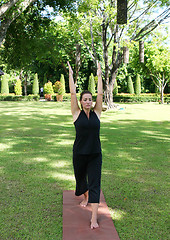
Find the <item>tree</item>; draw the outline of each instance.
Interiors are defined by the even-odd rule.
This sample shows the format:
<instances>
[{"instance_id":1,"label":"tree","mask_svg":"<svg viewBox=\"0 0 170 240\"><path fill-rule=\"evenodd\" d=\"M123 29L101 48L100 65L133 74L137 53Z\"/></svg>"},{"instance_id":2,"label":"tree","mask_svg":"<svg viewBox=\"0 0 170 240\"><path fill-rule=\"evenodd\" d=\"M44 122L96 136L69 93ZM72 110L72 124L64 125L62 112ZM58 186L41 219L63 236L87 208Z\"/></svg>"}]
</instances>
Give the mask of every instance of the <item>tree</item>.
<instances>
[{"instance_id":1,"label":"tree","mask_svg":"<svg viewBox=\"0 0 170 240\"><path fill-rule=\"evenodd\" d=\"M14 85L14 90L16 95L22 95L22 90L21 81L19 78L16 82L15 87Z\"/></svg>"},{"instance_id":2,"label":"tree","mask_svg":"<svg viewBox=\"0 0 170 240\"><path fill-rule=\"evenodd\" d=\"M32 93L36 95L39 94L39 85L38 78L38 74L36 73L34 77L33 85L32 89Z\"/></svg>"},{"instance_id":3,"label":"tree","mask_svg":"<svg viewBox=\"0 0 170 240\"><path fill-rule=\"evenodd\" d=\"M128 10L128 25L118 25L116 22L116 1L110 0L105 1L95 0L87 0L82 2L78 8L79 15L73 17L76 19L77 29L81 38L82 43L85 45L95 65L97 60L101 60L103 56L104 80L104 94L105 102L109 108L114 107L113 100L113 89L115 82L118 70L121 64L122 60L122 53L121 46L123 39L127 38L130 40L138 41L144 38L148 34L152 31L161 23L169 17L169 8L167 8L160 14L151 20L147 17L154 11L154 9L162 4L168 5L168 1L160 1L159 3L156 1L148 1L144 2L142 7L140 1L129 1ZM99 41L102 45L103 52L98 51Z\"/></svg>"},{"instance_id":4,"label":"tree","mask_svg":"<svg viewBox=\"0 0 170 240\"><path fill-rule=\"evenodd\" d=\"M45 0L41 1L31 0L5 0L0 2L0 23L1 21L0 28L0 47L1 45L5 39L7 31L12 22L20 16L28 7L33 6L34 3L39 10L41 11L45 10L45 7L48 6L53 7L56 12L61 8L63 9L66 8L71 7L74 0Z\"/></svg>"},{"instance_id":5,"label":"tree","mask_svg":"<svg viewBox=\"0 0 170 240\"><path fill-rule=\"evenodd\" d=\"M154 40L153 42L148 44L149 46L146 53L147 55L147 59L146 66L148 69L152 79L155 85L159 90L159 91L161 98L161 102L163 105L164 101L164 97L163 99L164 91L164 90L167 84L170 80L170 49L165 48L165 46L156 44L158 41L157 39L154 45Z\"/></svg>"},{"instance_id":6,"label":"tree","mask_svg":"<svg viewBox=\"0 0 170 240\"><path fill-rule=\"evenodd\" d=\"M2 75L1 80L1 94L9 94L9 91L8 80L6 76L7 75Z\"/></svg>"},{"instance_id":7,"label":"tree","mask_svg":"<svg viewBox=\"0 0 170 240\"><path fill-rule=\"evenodd\" d=\"M92 94L95 94L96 93L95 88L95 82L93 73L91 73L90 77L89 75L88 89Z\"/></svg>"},{"instance_id":8,"label":"tree","mask_svg":"<svg viewBox=\"0 0 170 240\"><path fill-rule=\"evenodd\" d=\"M134 94L134 89L132 79L130 75L128 75L128 78L127 83L128 81L127 85L128 87L128 91L130 94Z\"/></svg>"}]
</instances>

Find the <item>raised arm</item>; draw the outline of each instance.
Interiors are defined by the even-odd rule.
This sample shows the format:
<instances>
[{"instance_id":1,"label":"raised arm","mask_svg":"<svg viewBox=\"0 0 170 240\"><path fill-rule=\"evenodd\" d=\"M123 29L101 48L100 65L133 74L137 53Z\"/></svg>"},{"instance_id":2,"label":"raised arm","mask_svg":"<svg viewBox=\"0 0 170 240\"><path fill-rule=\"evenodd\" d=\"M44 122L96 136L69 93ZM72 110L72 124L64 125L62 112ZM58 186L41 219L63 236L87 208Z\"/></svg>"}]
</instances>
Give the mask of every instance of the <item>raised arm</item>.
<instances>
[{"instance_id":1,"label":"raised arm","mask_svg":"<svg viewBox=\"0 0 170 240\"><path fill-rule=\"evenodd\" d=\"M103 89L102 76L102 72L100 63L98 61L98 66L96 67L98 67L97 71L98 81L98 87L97 85L98 90L96 102L94 109L95 112L99 118L100 118L100 117L102 110L103 94Z\"/></svg>"},{"instance_id":2,"label":"raised arm","mask_svg":"<svg viewBox=\"0 0 170 240\"><path fill-rule=\"evenodd\" d=\"M74 122L77 118L80 112L80 107L79 109L78 101L76 95L76 88L73 77L73 72L69 62L67 62L69 69L69 85L71 96L71 111L73 116L73 120Z\"/></svg>"}]
</instances>

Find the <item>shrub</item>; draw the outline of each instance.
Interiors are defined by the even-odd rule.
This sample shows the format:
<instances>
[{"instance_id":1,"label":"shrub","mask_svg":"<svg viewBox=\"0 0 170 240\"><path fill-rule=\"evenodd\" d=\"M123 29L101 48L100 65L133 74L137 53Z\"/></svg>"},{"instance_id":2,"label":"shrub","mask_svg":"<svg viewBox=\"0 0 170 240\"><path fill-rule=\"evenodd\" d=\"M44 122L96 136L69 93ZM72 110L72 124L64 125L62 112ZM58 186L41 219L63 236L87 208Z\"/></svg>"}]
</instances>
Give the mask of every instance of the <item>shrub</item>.
<instances>
[{"instance_id":1,"label":"shrub","mask_svg":"<svg viewBox=\"0 0 170 240\"><path fill-rule=\"evenodd\" d=\"M47 94L54 94L53 85L52 87L52 82L48 81L50 82L45 83L44 88L44 93Z\"/></svg>"},{"instance_id":2,"label":"shrub","mask_svg":"<svg viewBox=\"0 0 170 240\"><path fill-rule=\"evenodd\" d=\"M157 94L142 94L139 96L140 95L124 94L119 94L115 96L113 97L115 98L113 98L115 102L158 102L160 98L161 97ZM168 97L165 97L167 103L168 100Z\"/></svg>"},{"instance_id":3,"label":"shrub","mask_svg":"<svg viewBox=\"0 0 170 240\"><path fill-rule=\"evenodd\" d=\"M92 94L92 95L95 94L96 90L95 92L95 85L94 76L92 72L89 78L88 89Z\"/></svg>"},{"instance_id":4,"label":"shrub","mask_svg":"<svg viewBox=\"0 0 170 240\"><path fill-rule=\"evenodd\" d=\"M64 95L66 91L65 90L65 79L63 74L61 74L61 76L60 81L62 85L61 88L61 94L59 95Z\"/></svg>"},{"instance_id":5,"label":"shrub","mask_svg":"<svg viewBox=\"0 0 170 240\"><path fill-rule=\"evenodd\" d=\"M18 79L15 84L14 89L16 95L22 95L22 90L21 81L22 80Z\"/></svg>"},{"instance_id":6,"label":"shrub","mask_svg":"<svg viewBox=\"0 0 170 240\"><path fill-rule=\"evenodd\" d=\"M62 84L61 83L60 81L56 81L54 85L53 86L54 92L57 93L58 93L59 89L60 89Z\"/></svg>"},{"instance_id":7,"label":"shrub","mask_svg":"<svg viewBox=\"0 0 170 240\"><path fill-rule=\"evenodd\" d=\"M8 81L7 77L4 75L2 75L1 84L1 94L9 94L9 90Z\"/></svg>"},{"instance_id":8,"label":"shrub","mask_svg":"<svg viewBox=\"0 0 170 240\"><path fill-rule=\"evenodd\" d=\"M134 89L132 80L131 76L128 76L127 84L128 86L128 91L130 94L134 94Z\"/></svg>"},{"instance_id":9,"label":"shrub","mask_svg":"<svg viewBox=\"0 0 170 240\"><path fill-rule=\"evenodd\" d=\"M14 93L12 94L7 95L1 94L0 95L0 101L38 101L39 99L39 95L33 95L23 96L15 95Z\"/></svg>"},{"instance_id":10,"label":"shrub","mask_svg":"<svg viewBox=\"0 0 170 240\"><path fill-rule=\"evenodd\" d=\"M135 91L136 95L140 95L141 93L141 83L140 76L138 73L136 76L135 89Z\"/></svg>"},{"instance_id":11,"label":"shrub","mask_svg":"<svg viewBox=\"0 0 170 240\"><path fill-rule=\"evenodd\" d=\"M39 94L39 84L38 80L38 76L37 72L34 76L33 85L32 89L32 93L35 95Z\"/></svg>"}]
</instances>

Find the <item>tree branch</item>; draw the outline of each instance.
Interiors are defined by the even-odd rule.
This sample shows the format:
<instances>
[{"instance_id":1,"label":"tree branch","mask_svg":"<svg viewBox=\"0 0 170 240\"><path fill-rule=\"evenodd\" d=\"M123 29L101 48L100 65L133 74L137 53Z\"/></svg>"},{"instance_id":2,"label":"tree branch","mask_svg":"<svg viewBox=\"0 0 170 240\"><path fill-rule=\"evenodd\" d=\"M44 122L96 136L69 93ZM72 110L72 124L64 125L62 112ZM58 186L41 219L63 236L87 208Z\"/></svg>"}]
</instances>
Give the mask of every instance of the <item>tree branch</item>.
<instances>
[{"instance_id":1,"label":"tree branch","mask_svg":"<svg viewBox=\"0 0 170 240\"><path fill-rule=\"evenodd\" d=\"M16 3L20 0L12 0L10 1L5 4L3 4L0 8L0 19L12 6L16 5L14 4Z\"/></svg>"},{"instance_id":2,"label":"tree branch","mask_svg":"<svg viewBox=\"0 0 170 240\"><path fill-rule=\"evenodd\" d=\"M170 13L169 12L170 8L167 9L161 14L149 23L142 28L135 36L132 36L131 40L138 41L144 37L146 35L152 31L161 23L166 19L170 17Z\"/></svg>"}]
</instances>

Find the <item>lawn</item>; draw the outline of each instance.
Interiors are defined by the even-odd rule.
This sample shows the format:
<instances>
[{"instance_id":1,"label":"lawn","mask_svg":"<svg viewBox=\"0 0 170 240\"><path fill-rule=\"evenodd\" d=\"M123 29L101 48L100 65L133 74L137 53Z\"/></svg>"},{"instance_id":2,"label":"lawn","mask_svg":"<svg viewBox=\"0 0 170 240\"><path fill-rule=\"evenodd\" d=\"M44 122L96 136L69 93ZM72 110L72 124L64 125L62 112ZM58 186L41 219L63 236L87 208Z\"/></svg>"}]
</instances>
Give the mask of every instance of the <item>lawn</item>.
<instances>
[{"instance_id":1,"label":"lawn","mask_svg":"<svg viewBox=\"0 0 170 240\"><path fill-rule=\"evenodd\" d=\"M0 227L0 240L13 239L22 240L26 239L41 240L62 240L62 190L73 190L75 186L72 164L72 147L75 135L70 108L70 103L44 102L0 102L0 185L0 206L1 210ZM164 240L169 239L168 224L168 205L170 196L168 182L169 175L170 137L170 105L160 105L156 103L149 103L145 104L124 104L120 106L124 109L104 112L101 119L101 138L103 154L102 183L102 190L111 213L113 221L121 240Z\"/></svg>"}]
</instances>

